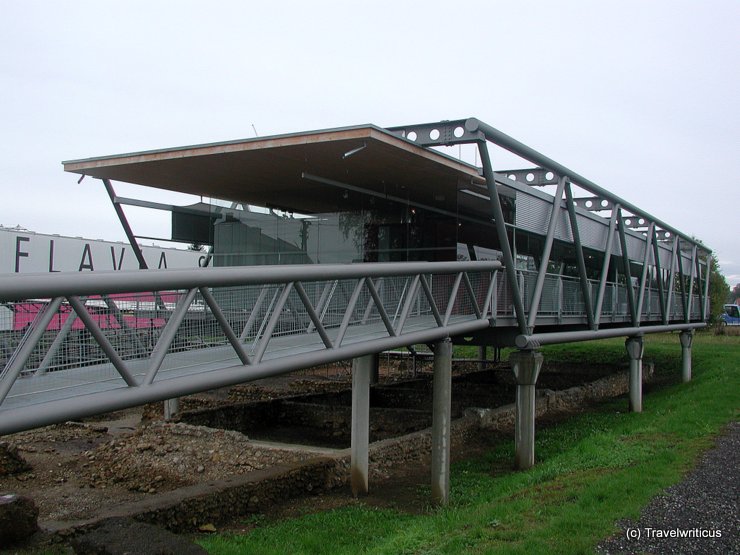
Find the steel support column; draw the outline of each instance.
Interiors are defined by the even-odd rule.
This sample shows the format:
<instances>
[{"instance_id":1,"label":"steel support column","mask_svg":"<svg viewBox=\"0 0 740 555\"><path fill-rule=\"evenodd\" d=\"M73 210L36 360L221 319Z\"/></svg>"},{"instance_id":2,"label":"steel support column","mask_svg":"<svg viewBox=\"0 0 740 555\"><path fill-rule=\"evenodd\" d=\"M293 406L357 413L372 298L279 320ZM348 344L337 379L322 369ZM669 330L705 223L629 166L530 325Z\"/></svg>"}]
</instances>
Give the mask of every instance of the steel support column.
<instances>
[{"instance_id":1,"label":"steel support column","mask_svg":"<svg viewBox=\"0 0 740 555\"><path fill-rule=\"evenodd\" d=\"M566 179L565 195L566 193L566 204L569 216L571 230L577 261L585 310L589 328L595 331L596 327L594 322L593 309L589 283L585 263L578 225L578 221L574 203L570 181Z\"/></svg>"},{"instance_id":2,"label":"steel support column","mask_svg":"<svg viewBox=\"0 0 740 555\"><path fill-rule=\"evenodd\" d=\"M636 302L634 294L634 289L632 285L630 262L626 240L625 227L624 219L619 209L618 220L618 228L622 253L623 270L625 277L625 284L632 325L639 326L639 316L636 312Z\"/></svg>"},{"instance_id":3,"label":"steel support column","mask_svg":"<svg viewBox=\"0 0 740 555\"><path fill-rule=\"evenodd\" d=\"M617 203L613 209L609 224L608 232L604 252L604 258L600 278L598 291L594 311L594 324L598 327L600 323L604 296L612 254L614 233L619 207ZM612 313L614 310L614 303L612 306Z\"/></svg>"},{"instance_id":4,"label":"steel support column","mask_svg":"<svg viewBox=\"0 0 740 555\"><path fill-rule=\"evenodd\" d=\"M376 355L370 354L353 359L352 366L352 414L351 437L351 461L350 465L351 479L351 487L353 495L367 494L369 490L368 480L369 464L369 416L370 382L378 359Z\"/></svg>"},{"instance_id":5,"label":"steel support column","mask_svg":"<svg viewBox=\"0 0 740 555\"><path fill-rule=\"evenodd\" d=\"M102 179L103 183L117 215L136 258L140 269L149 269L143 255L123 210L117 199L117 197L109 179Z\"/></svg>"},{"instance_id":6,"label":"steel support column","mask_svg":"<svg viewBox=\"0 0 740 555\"><path fill-rule=\"evenodd\" d=\"M680 333L679 335L682 348L682 378L683 382L687 382L691 381L692 373L692 354L693 330L689 330Z\"/></svg>"},{"instance_id":7,"label":"steel support column","mask_svg":"<svg viewBox=\"0 0 740 555\"><path fill-rule=\"evenodd\" d=\"M451 391L452 341L448 338L435 344L434 356L432 441L431 465L432 481L432 497L434 503L444 505L448 503L450 484L450 452L451 430Z\"/></svg>"},{"instance_id":8,"label":"steel support column","mask_svg":"<svg viewBox=\"0 0 740 555\"><path fill-rule=\"evenodd\" d=\"M678 268L681 297L681 305L683 313L684 322L690 322L690 316L688 313L688 309L689 303L686 291L686 287L685 276L683 266L683 252L681 248L681 244L679 239L678 244Z\"/></svg>"},{"instance_id":9,"label":"steel support column","mask_svg":"<svg viewBox=\"0 0 740 555\"><path fill-rule=\"evenodd\" d=\"M509 359L517 382L516 395L515 440L515 450L516 468L523 470L532 467L535 461L535 386L543 361L543 355L536 351L516 351L510 355Z\"/></svg>"},{"instance_id":10,"label":"steel support column","mask_svg":"<svg viewBox=\"0 0 740 555\"><path fill-rule=\"evenodd\" d=\"M644 303L646 287L649 274L649 265L654 228L654 224L651 221L646 236L646 240L642 271L639 284L639 291L636 310L637 317L639 321L642 321L643 303ZM648 318L650 317L648 308Z\"/></svg>"},{"instance_id":11,"label":"steel support column","mask_svg":"<svg viewBox=\"0 0 740 555\"><path fill-rule=\"evenodd\" d=\"M642 337L631 337L626 339L625 344L630 360L629 387L629 402L631 412L642 412L642 360L644 349Z\"/></svg>"},{"instance_id":12,"label":"steel support column","mask_svg":"<svg viewBox=\"0 0 740 555\"><path fill-rule=\"evenodd\" d=\"M664 283L660 260L660 250L656 234L656 229L653 227L652 239L654 264L658 289L661 315L661 320L665 325L667 322L667 309L664 288Z\"/></svg>"},{"instance_id":13,"label":"steel support column","mask_svg":"<svg viewBox=\"0 0 740 555\"><path fill-rule=\"evenodd\" d=\"M679 244L678 236L674 237L671 255L670 269L668 273L667 294L666 306L667 310L666 316L664 319L664 324L668 324L672 317L673 311L673 299L675 288L675 276Z\"/></svg>"},{"instance_id":14,"label":"steel support column","mask_svg":"<svg viewBox=\"0 0 740 555\"><path fill-rule=\"evenodd\" d=\"M709 302L709 290L711 270L711 261L712 259L710 254L707 254L706 259L706 273L704 285L704 297L702 309L702 318L706 320L710 318L709 309L710 309Z\"/></svg>"},{"instance_id":15,"label":"steel support column","mask_svg":"<svg viewBox=\"0 0 740 555\"><path fill-rule=\"evenodd\" d=\"M700 314L700 318L705 319L704 310L704 284L702 281L701 263L700 258L697 253L695 260L696 270L696 288L697 290ZM705 275L709 272L705 272Z\"/></svg>"},{"instance_id":16,"label":"steel support column","mask_svg":"<svg viewBox=\"0 0 740 555\"><path fill-rule=\"evenodd\" d=\"M689 280L687 299L686 312L686 321L691 321L691 315L693 299L693 294L695 278L696 263L697 257L697 246L693 245L691 253Z\"/></svg>"},{"instance_id":17,"label":"steel support column","mask_svg":"<svg viewBox=\"0 0 740 555\"><path fill-rule=\"evenodd\" d=\"M518 325L522 334L528 332L523 301L517 280L516 268L506 229L503 211L488 150L486 141L478 141L478 147L483 167L483 175L486 181L494 220L500 245L503 255L506 273L511 291Z\"/></svg>"}]
</instances>

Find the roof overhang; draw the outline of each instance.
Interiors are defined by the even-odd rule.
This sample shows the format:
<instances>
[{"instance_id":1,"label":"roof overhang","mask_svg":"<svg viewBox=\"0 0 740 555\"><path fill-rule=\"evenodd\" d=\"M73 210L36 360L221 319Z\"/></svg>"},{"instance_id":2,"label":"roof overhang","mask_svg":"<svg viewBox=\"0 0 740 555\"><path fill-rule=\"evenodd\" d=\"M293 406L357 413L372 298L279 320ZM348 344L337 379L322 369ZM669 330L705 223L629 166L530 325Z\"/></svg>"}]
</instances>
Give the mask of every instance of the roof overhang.
<instances>
[{"instance_id":1,"label":"roof overhang","mask_svg":"<svg viewBox=\"0 0 740 555\"><path fill-rule=\"evenodd\" d=\"M362 205L363 190L375 198L384 197L454 211L458 189L473 186L479 189L485 182L476 168L431 149L423 148L378 126L361 126L166 149L62 162L65 171L100 178L232 201L307 213L352 209Z\"/></svg>"}]
</instances>

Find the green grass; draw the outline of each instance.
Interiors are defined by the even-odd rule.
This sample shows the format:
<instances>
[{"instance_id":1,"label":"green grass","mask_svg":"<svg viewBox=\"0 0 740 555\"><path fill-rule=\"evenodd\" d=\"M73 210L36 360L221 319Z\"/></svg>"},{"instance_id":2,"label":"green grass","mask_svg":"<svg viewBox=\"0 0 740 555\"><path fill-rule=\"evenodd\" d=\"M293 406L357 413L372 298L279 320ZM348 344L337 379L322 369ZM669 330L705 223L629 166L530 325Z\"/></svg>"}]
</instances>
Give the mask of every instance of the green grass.
<instances>
[{"instance_id":1,"label":"green grass","mask_svg":"<svg viewBox=\"0 0 740 555\"><path fill-rule=\"evenodd\" d=\"M591 553L600 540L617 532L616 521L635 517L654 495L680 480L728 422L738 417L740 406L740 337L697 334L693 351L694 378L690 383L670 385L645 396L642 414L626 413L627 400L619 399L602 404L597 409L537 432L536 466L525 472L500 472L501 468L510 468L513 457L513 439L480 457L452 466L451 504L422 515L409 515L392 510L367 508L361 504L260 526L241 536L215 535L198 540L211 554L284 553L523 553ZM623 339L555 346L543 349L546 359L562 361L627 362ZM680 346L677 334L645 337L645 358L655 362L657 370L680 377Z\"/></svg>"}]
</instances>

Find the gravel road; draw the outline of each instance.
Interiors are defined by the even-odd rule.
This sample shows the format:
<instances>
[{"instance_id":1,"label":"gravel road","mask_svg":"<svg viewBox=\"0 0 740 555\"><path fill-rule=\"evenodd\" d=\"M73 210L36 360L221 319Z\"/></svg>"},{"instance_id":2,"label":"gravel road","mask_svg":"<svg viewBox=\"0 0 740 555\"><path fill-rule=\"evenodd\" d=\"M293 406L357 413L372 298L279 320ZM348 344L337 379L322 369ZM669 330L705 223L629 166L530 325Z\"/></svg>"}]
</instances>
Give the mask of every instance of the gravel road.
<instances>
[{"instance_id":1,"label":"gravel road","mask_svg":"<svg viewBox=\"0 0 740 555\"><path fill-rule=\"evenodd\" d=\"M703 455L696 468L680 483L667 489L664 494L653 499L636 522L628 521L621 523L622 533L600 544L596 551L603 554L740 554L740 514L738 508L740 501L740 422L732 422L718 440L715 447Z\"/></svg>"}]
</instances>

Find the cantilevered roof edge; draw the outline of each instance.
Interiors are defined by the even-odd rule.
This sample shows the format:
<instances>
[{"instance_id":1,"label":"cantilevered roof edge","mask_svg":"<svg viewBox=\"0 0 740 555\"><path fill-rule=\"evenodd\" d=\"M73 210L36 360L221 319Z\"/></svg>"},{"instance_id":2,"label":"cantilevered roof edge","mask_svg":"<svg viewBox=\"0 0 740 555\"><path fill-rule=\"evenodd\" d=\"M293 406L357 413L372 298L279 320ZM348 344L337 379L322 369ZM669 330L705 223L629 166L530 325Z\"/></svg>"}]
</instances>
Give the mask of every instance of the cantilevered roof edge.
<instances>
[{"instance_id":1,"label":"cantilevered roof edge","mask_svg":"<svg viewBox=\"0 0 740 555\"><path fill-rule=\"evenodd\" d=\"M465 173L483 182L479 170L475 166L452 157L444 153L423 147L388 130L372 124L359 125L233 140L157 149L63 161L64 170L71 173L86 174L85 170L150 161L182 158L251 150L258 150L272 147L327 142L338 139L375 139Z\"/></svg>"}]
</instances>

